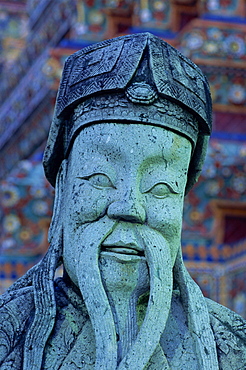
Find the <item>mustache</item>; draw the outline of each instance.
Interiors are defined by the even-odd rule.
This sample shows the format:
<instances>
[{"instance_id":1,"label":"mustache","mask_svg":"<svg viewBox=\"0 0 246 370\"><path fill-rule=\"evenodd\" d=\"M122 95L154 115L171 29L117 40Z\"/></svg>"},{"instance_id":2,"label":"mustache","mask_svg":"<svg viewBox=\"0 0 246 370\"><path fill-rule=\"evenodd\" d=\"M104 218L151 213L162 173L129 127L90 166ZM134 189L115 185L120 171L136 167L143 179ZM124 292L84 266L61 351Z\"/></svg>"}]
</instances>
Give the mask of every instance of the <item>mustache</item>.
<instances>
[{"instance_id":1,"label":"mustache","mask_svg":"<svg viewBox=\"0 0 246 370\"><path fill-rule=\"evenodd\" d=\"M95 335L96 343L96 360L95 369L116 369L117 363L117 340L112 311L105 291L103 287L98 261L98 256L101 244L106 237L112 232L115 222L105 217L102 217L97 221L90 224L83 225L83 240L81 240L78 262L76 268L79 286L91 320Z\"/></svg>"},{"instance_id":2,"label":"mustache","mask_svg":"<svg viewBox=\"0 0 246 370\"><path fill-rule=\"evenodd\" d=\"M113 235L114 239L118 239L118 232L115 233L119 222L111 220L106 216L100 218L92 223L82 224L80 230L77 231L77 238L79 241L79 250L78 263L76 267L76 275L78 280L78 284L84 300L94 331L96 343L96 360L95 369L116 369L118 360L118 347L117 336L112 309L102 280L99 262L99 256L105 241ZM135 228L131 227L133 224L129 224L124 229L128 234L127 238L133 239L139 244L136 240L137 236L133 236L134 232L132 232ZM119 238L127 243L126 234ZM120 223L123 228L124 223Z\"/></svg>"},{"instance_id":3,"label":"mustache","mask_svg":"<svg viewBox=\"0 0 246 370\"><path fill-rule=\"evenodd\" d=\"M138 225L136 229L137 232L144 243L146 258L150 272L150 292L146 315L135 342L125 357L118 366L117 370L124 370L132 368L138 364L137 368L144 369L149 360L156 349L161 353L163 365L165 369L169 368L167 361L161 347L159 346L160 337L164 330L169 313L172 295L172 269L171 254L166 242L162 235L154 230L144 225ZM148 343L148 348L146 348L146 339L149 338Z\"/></svg>"},{"instance_id":4,"label":"mustache","mask_svg":"<svg viewBox=\"0 0 246 370\"><path fill-rule=\"evenodd\" d=\"M135 224L126 225L126 223L112 220L105 216L91 224L84 225L83 230L83 240L81 240L78 262L76 268L79 286L89 314L95 334L96 344L96 360L95 369L111 369L123 370L137 368L143 370L157 348L162 355L165 366L168 370L168 364L164 354L159 344L160 337L164 330L168 316L171 302L172 292L172 265L170 249L164 238L161 234L145 225ZM150 291L147 309L145 317L135 341L124 358L117 364L117 352L118 348L117 344L116 331L111 307L102 282L99 266L98 259L100 248L108 243L115 238L118 232L117 229L122 227L125 233L123 240L130 239L134 236L138 248L142 248L148 265L150 278ZM151 338L146 349L146 341L151 332Z\"/></svg>"}]
</instances>

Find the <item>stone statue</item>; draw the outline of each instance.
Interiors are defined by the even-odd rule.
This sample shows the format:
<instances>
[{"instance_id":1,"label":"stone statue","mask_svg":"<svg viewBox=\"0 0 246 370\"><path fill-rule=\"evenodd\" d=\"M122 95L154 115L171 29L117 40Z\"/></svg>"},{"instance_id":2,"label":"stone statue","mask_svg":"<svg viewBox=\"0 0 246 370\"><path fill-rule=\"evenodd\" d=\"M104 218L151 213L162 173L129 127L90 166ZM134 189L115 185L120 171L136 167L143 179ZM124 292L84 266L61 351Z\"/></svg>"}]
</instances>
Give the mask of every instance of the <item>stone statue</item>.
<instances>
[{"instance_id":1,"label":"stone statue","mask_svg":"<svg viewBox=\"0 0 246 370\"><path fill-rule=\"evenodd\" d=\"M211 129L211 102L208 84L198 67L165 42L147 32L104 41L86 48L70 56L66 62L57 99L56 108L44 157L44 166L47 178L56 189L54 212L49 235L50 248L44 258L13 285L1 298L0 369L14 369L35 370L41 369L64 370L86 369L107 370L152 370L175 369L209 370L246 369L246 325L242 318L228 309L203 297L199 288L189 275L183 263L180 244L183 204L184 196L196 181L201 170ZM54 279L56 268L62 263L64 267L64 276Z\"/></svg>"}]
</instances>

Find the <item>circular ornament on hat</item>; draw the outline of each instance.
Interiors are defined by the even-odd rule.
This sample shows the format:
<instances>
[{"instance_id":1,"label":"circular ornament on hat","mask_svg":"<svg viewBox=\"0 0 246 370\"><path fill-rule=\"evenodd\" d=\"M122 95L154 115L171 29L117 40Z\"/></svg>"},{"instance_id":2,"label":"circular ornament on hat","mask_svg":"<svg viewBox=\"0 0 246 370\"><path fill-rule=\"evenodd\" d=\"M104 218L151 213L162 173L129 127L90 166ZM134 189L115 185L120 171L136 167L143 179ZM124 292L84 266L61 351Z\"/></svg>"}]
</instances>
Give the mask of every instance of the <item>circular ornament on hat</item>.
<instances>
[{"instance_id":1,"label":"circular ornament on hat","mask_svg":"<svg viewBox=\"0 0 246 370\"><path fill-rule=\"evenodd\" d=\"M150 104L154 102L158 97L158 95L154 88L149 85L149 84L142 82L135 82L128 87L126 91L126 95L129 100L134 103L143 104L149 105Z\"/></svg>"}]
</instances>

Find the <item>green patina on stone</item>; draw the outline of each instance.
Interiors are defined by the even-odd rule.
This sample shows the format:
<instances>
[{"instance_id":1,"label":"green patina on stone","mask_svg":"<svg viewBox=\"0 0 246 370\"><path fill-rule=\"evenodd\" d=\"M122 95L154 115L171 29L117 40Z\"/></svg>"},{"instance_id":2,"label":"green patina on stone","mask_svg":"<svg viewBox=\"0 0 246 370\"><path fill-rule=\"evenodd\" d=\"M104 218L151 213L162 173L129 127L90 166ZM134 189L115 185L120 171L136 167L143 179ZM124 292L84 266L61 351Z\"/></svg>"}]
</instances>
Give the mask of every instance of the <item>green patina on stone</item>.
<instances>
[{"instance_id":1,"label":"green patina on stone","mask_svg":"<svg viewBox=\"0 0 246 370\"><path fill-rule=\"evenodd\" d=\"M16 282L0 299L0 369L49 370L93 370L162 370L166 369L219 370L241 370L246 368L246 323L241 317L222 306L203 297L199 288L189 275L184 265L180 245L184 196L198 179L204 159L211 128L211 101L208 84L200 69L166 42L148 33L107 40L83 49L69 57L66 62L57 98L57 103L44 157L44 166L47 177L56 190L54 209L49 235L50 248L43 260ZM56 268L63 263L64 277L54 279Z\"/></svg>"}]
</instances>

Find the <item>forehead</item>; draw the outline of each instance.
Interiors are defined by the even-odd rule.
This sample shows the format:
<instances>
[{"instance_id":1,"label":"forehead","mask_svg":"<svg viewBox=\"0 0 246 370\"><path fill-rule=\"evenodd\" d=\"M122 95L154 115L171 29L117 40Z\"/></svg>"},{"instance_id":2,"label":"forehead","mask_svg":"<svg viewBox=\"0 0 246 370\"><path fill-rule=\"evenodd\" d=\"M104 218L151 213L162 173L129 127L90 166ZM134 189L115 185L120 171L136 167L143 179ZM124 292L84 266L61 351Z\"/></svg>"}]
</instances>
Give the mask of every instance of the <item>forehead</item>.
<instances>
[{"instance_id":1,"label":"forehead","mask_svg":"<svg viewBox=\"0 0 246 370\"><path fill-rule=\"evenodd\" d=\"M94 159L98 156L103 156L111 159L128 158L132 162L138 162L148 158L161 157L168 161L181 160L184 156L189 158L191 151L191 144L188 139L172 131L161 127L150 125L134 123L130 124L120 123L101 123L89 126L83 129L77 136L74 142L70 155L71 161L78 161L79 158L89 160Z\"/></svg>"}]
</instances>

